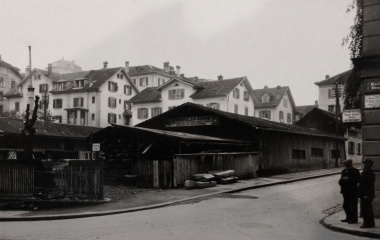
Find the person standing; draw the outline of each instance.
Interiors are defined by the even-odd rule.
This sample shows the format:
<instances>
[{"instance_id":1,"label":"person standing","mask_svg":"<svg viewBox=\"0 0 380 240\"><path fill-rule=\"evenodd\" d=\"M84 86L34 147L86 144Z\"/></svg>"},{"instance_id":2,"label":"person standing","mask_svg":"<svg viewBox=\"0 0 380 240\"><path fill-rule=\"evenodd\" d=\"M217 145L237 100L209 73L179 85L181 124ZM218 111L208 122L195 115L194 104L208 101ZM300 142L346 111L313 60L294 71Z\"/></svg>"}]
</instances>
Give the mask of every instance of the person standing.
<instances>
[{"instance_id":1,"label":"person standing","mask_svg":"<svg viewBox=\"0 0 380 240\"><path fill-rule=\"evenodd\" d=\"M360 201L363 220L363 224L360 228L370 228L375 227L374 214L372 204L373 200L375 197L374 185L375 181L375 175L372 169L373 161L369 159L367 159L363 161L364 166L360 177L359 186L359 195Z\"/></svg>"},{"instance_id":2,"label":"person standing","mask_svg":"<svg viewBox=\"0 0 380 240\"><path fill-rule=\"evenodd\" d=\"M351 159L346 159L343 163L345 167L341 173L341 177L339 181L339 185L341 186L341 192L343 196L343 208L346 214L346 219L341 220L342 222L346 222L350 224L357 223L358 221L358 206L357 208L358 203L357 186L360 178L360 174L359 170L353 167Z\"/></svg>"}]
</instances>

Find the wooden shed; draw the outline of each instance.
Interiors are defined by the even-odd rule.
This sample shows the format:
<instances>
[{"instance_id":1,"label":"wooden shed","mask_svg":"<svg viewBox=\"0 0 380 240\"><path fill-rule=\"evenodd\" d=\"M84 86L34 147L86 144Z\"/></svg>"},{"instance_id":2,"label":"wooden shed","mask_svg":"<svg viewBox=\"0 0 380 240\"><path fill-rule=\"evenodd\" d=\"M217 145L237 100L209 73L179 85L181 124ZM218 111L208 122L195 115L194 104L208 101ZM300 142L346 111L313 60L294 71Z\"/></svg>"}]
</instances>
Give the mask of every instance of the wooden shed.
<instances>
[{"instance_id":1,"label":"wooden shed","mask_svg":"<svg viewBox=\"0 0 380 240\"><path fill-rule=\"evenodd\" d=\"M344 146L345 138L333 134L289 124L274 122L250 116L245 116L226 112L190 103L186 103L137 125L137 126L146 128L187 133L204 135L250 142L249 149L244 150L248 152L259 152L260 173L294 172L299 171L334 167L336 153L340 159L345 159L344 150Z\"/></svg>"}]
</instances>

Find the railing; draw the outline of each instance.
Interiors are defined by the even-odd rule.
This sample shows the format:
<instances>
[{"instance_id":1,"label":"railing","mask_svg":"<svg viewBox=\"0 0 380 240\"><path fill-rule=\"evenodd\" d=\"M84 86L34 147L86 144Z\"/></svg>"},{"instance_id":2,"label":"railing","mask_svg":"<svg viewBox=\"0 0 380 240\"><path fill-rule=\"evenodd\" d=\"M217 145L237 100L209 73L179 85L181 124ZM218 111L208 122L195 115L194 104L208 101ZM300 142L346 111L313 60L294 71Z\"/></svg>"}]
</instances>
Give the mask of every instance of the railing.
<instances>
[{"instance_id":1,"label":"railing","mask_svg":"<svg viewBox=\"0 0 380 240\"><path fill-rule=\"evenodd\" d=\"M34 190L34 165L23 165L16 161L0 161L0 193L5 194L12 194L16 195L27 194L33 194Z\"/></svg>"}]
</instances>

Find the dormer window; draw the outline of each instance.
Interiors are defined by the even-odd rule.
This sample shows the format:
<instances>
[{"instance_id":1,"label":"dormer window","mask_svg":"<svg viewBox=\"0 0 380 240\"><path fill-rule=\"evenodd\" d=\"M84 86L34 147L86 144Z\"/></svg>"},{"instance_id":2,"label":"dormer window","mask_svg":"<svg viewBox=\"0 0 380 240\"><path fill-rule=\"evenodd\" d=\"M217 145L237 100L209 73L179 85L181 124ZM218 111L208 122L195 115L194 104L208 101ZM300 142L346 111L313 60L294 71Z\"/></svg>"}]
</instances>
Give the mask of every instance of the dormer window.
<instances>
[{"instance_id":1,"label":"dormer window","mask_svg":"<svg viewBox=\"0 0 380 240\"><path fill-rule=\"evenodd\" d=\"M262 103L269 103L270 98L269 94L265 93L262 97Z\"/></svg>"},{"instance_id":2,"label":"dormer window","mask_svg":"<svg viewBox=\"0 0 380 240\"><path fill-rule=\"evenodd\" d=\"M66 87L66 82L58 82L60 83L56 83L55 86L55 90L64 90Z\"/></svg>"},{"instance_id":3,"label":"dormer window","mask_svg":"<svg viewBox=\"0 0 380 240\"><path fill-rule=\"evenodd\" d=\"M84 80L75 80L75 88L83 88L84 86Z\"/></svg>"}]
</instances>

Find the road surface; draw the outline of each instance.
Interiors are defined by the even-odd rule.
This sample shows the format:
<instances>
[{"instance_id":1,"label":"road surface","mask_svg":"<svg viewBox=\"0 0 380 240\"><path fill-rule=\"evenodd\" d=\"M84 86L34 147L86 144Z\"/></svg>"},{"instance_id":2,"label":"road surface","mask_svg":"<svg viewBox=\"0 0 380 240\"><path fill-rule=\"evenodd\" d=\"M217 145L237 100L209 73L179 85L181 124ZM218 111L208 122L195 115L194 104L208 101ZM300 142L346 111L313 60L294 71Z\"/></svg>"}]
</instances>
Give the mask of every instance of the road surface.
<instances>
[{"instance_id":1,"label":"road surface","mask_svg":"<svg viewBox=\"0 0 380 240\"><path fill-rule=\"evenodd\" d=\"M183 239L210 240L243 240L247 239L268 240L315 240L343 239L348 240L361 239L360 237L332 231L323 227L319 222L327 214L341 209L342 198L339 192L338 175L246 191L235 194L225 194L220 196L168 207L144 211L99 217L65 220L26 222L0 222L0 239L36 239L40 240L49 239L126 239L130 240L134 239L143 240L149 239L160 240Z\"/></svg>"}]
</instances>

